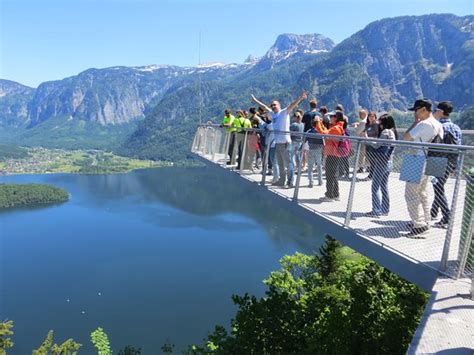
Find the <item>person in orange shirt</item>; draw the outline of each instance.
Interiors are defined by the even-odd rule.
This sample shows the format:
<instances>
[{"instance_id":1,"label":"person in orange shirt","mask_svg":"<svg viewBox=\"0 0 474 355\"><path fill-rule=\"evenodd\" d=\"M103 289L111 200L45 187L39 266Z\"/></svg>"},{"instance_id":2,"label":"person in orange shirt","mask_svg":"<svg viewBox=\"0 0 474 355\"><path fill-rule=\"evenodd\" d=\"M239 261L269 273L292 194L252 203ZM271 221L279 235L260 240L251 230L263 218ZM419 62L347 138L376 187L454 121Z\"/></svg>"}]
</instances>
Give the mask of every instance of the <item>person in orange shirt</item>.
<instances>
[{"instance_id":1,"label":"person in orange shirt","mask_svg":"<svg viewBox=\"0 0 474 355\"><path fill-rule=\"evenodd\" d=\"M342 154L339 146L340 140L332 138L325 138L324 155L326 159L325 165L326 177L326 200L339 200L338 170ZM342 111L337 111L328 113L330 120L330 125L329 129L324 126L320 119L317 119L316 128L320 134L343 136L344 134L344 116Z\"/></svg>"}]
</instances>

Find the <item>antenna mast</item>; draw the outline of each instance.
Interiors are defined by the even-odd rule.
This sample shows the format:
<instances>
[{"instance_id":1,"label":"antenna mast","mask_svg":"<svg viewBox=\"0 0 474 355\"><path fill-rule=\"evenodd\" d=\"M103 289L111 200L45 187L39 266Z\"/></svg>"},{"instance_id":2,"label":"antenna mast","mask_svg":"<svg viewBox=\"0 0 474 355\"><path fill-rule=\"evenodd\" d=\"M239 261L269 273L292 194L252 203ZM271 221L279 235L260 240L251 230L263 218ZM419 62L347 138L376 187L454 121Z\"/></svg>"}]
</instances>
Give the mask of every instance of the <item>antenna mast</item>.
<instances>
[{"instance_id":1,"label":"antenna mast","mask_svg":"<svg viewBox=\"0 0 474 355\"><path fill-rule=\"evenodd\" d=\"M198 82L199 102L199 123L202 124L202 100L201 81L201 73L199 68L201 64L201 29L199 32L199 39L198 58Z\"/></svg>"}]
</instances>

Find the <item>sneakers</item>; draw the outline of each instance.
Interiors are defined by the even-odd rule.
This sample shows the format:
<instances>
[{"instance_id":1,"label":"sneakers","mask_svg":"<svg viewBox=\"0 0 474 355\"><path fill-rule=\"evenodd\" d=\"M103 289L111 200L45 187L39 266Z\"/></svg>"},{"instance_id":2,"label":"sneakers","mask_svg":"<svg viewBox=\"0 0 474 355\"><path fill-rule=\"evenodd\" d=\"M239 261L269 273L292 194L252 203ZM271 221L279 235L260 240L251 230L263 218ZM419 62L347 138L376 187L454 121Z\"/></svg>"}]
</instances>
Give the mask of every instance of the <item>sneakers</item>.
<instances>
[{"instance_id":1,"label":"sneakers","mask_svg":"<svg viewBox=\"0 0 474 355\"><path fill-rule=\"evenodd\" d=\"M421 227L413 227L410 232L411 233L406 234L407 239L408 238L417 239L425 239L426 237L422 235L429 230L429 228L428 226L425 226Z\"/></svg>"},{"instance_id":2,"label":"sneakers","mask_svg":"<svg viewBox=\"0 0 474 355\"><path fill-rule=\"evenodd\" d=\"M448 223L445 222L441 220L441 221L436 222L433 226L436 228L445 229L449 228L448 227Z\"/></svg>"},{"instance_id":3,"label":"sneakers","mask_svg":"<svg viewBox=\"0 0 474 355\"><path fill-rule=\"evenodd\" d=\"M308 186L309 188L313 188L313 183L309 183Z\"/></svg>"},{"instance_id":4,"label":"sneakers","mask_svg":"<svg viewBox=\"0 0 474 355\"><path fill-rule=\"evenodd\" d=\"M274 182L273 181L272 186L285 186L285 183L280 181L275 181L277 182Z\"/></svg>"}]
</instances>

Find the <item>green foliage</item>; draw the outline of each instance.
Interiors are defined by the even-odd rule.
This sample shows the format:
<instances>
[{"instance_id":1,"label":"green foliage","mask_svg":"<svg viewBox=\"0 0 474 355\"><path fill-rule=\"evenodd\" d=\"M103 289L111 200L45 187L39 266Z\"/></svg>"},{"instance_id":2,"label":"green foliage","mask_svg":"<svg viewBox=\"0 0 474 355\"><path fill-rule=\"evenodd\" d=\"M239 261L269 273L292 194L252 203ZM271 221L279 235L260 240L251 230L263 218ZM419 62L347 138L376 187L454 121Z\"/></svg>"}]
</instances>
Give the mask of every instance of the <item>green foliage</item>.
<instances>
[{"instance_id":1,"label":"green foliage","mask_svg":"<svg viewBox=\"0 0 474 355\"><path fill-rule=\"evenodd\" d=\"M50 330L47 335L45 339L39 348L35 350L33 350L32 355L47 355L50 349L52 344L53 338L54 333L53 330Z\"/></svg>"},{"instance_id":2,"label":"green foliage","mask_svg":"<svg viewBox=\"0 0 474 355\"><path fill-rule=\"evenodd\" d=\"M54 333L53 330L50 330L47 335L41 346L37 349L32 352L33 355L49 355L47 354L56 355L76 355L78 350L81 348L82 344L76 343L72 338L68 339L61 344L60 345L56 344L52 345Z\"/></svg>"},{"instance_id":3,"label":"green foliage","mask_svg":"<svg viewBox=\"0 0 474 355\"><path fill-rule=\"evenodd\" d=\"M78 343L77 343L72 339L68 339L60 345L56 344L53 345L51 349L51 353L54 355L76 355L78 350L80 349L82 345Z\"/></svg>"},{"instance_id":4,"label":"green foliage","mask_svg":"<svg viewBox=\"0 0 474 355\"><path fill-rule=\"evenodd\" d=\"M0 161L4 161L8 159L19 159L28 157L28 153L27 149L13 145L8 145L0 144Z\"/></svg>"},{"instance_id":5,"label":"green foliage","mask_svg":"<svg viewBox=\"0 0 474 355\"><path fill-rule=\"evenodd\" d=\"M98 353L98 355L112 355L112 351L110 347L110 345L107 334L106 334L102 328L99 327L91 333L91 341Z\"/></svg>"},{"instance_id":6,"label":"green foliage","mask_svg":"<svg viewBox=\"0 0 474 355\"><path fill-rule=\"evenodd\" d=\"M78 149L92 149L113 150L121 146L127 137L137 128L138 122L134 122L116 125L103 126L98 123L88 122L78 119L70 119L67 117L62 116L52 118L44 121L33 127L22 127L6 129L0 129L0 139L2 143L17 144L32 147L41 146L47 148Z\"/></svg>"},{"instance_id":7,"label":"green foliage","mask_svg":"<svg viewBox=\"0 0 474 355\"><path fill-rule=\"evenodd\" d=\"M213 333L209 334L202 346L194 345L188 348L189 354L238 354L242 353L257 354L322 354L405 353L423 311L428 295L413 285L364 257L348 258L344 256L345 251L336 240L329 238L322 248L320 256L306 256L298 253L291 256L285 256L281 261L282 269L272 273L265 283L270 287L261 299L248 295L231 297L238 308L236 316L232 321L230 334L222 327L216 327Z\"/></svg>"},{"instance_id":8,"label":"green foliage","mask_svg":"<svg viewBox=\"0 0 474 355\"><path fill-rule=\"evenodd\" d=\"M339 270L342 265L344 261L342 257L341 250L341 244L337 241L331 237L327 237L326 243L319 249L320 254L315 256L316 260L316 268L321 276L325 279L329 279L333 277L337 277Z\"/></svg>"},{"instance_id":9,"label":"green foliage","mask_svg":"<svg viewBox=\"0 0 474 355\"><path fill-rule=\"evenodd\" d=\"M42 184L0 184L0 209L22 206L29 206L41 204L45 204L58 203L68 201L70 195L64 190L53 186Z\"/></svg>"},{"instance_id":10,"label":"green foliage","mask_svg":"<svg viewBox=\"0 0 474 355\"><path fill-rule=\"evenodd\" d=\"M393 117L396 124L397 128L409 128L412 124L414 120L414 117L413 112L404 112L397 110L394 109L389 111L389 114Z\"/></svg>"},{"instance_id":11,"label":"green foliage","mask_svg":"<svg viewBox=\"0 0 474 355\"><path fill-rule=\"evenodd\" d=\"M5 355L7 349L13 347L14 344L11 338L7 337L14 334L12 330L13 326L13 321L9 320L11 321L6 321L0 322L0 355Z\"/></svg>"}]
</instances>

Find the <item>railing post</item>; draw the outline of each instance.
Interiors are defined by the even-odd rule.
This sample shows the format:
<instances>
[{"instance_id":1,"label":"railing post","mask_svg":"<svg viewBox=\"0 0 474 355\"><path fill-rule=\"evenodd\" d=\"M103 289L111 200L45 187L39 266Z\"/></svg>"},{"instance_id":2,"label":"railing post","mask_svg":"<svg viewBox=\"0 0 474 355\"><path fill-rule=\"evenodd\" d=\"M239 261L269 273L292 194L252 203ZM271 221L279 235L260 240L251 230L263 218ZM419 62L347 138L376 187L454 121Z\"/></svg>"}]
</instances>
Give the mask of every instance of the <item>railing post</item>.
<instances>
[{"instance_id":1,"label":"railing post","mask_svg":"<svg viewBox=\"0 0 474 355\"><path fill-rule=\"evenodd\" d=\"M467 261L467 260L471 246L473 234L473 229L472 231L473 224L473 220L474 216L472 215L471 214L471 219L470 224L467 230L467 236L465 244L464 242L464 247L461 252L460 255L460 262L457 274L457 278L461 277L465 268ZM474 269L470 272L474 275Z\"/></svg>"},{"instance_id":2,"label":"railing post","mask_svg":"<svg viewBox=\"0 0 474 355\"><path fill-rule=\"evenodd\" d=\"M265 186L267 170L269 158L269 154L271 143L265 140L266 144L265 151L265 156L262 168L262 177L260 185ZM266 136L265 138L267 138Z\"/></svg>"},{"instance_id":3,"label":"railing post","mask_svg":"<svg viewBox=\"0 0 474 355\"><path fill-rule=\"evenodd\" d=\"M471 300L474 300L474 272L472 272L471 275L471 293L470 291Z\"/></svg>"},{"instance_id":4,"label":"railing post","mask_svg":"<svg viewBox=\"0 0 474 355\"><path fill-rule=\"evenodd\" d=\"M449 253L450 249L451 240L454 226L454 222L456 213L458 197L459 193L461 177L463 169L465 152L461 150L458 167L456 173L456 177L455 184L451 206L450 218L449 221L445 239L440 266L441 271L446 271L448 266Z\"/></svg>"},{"instance_id":5,"label":"railing post","mask_svg":"<svg viewBox=\"0 0 474 355\"><path fill-rule=\"evenodd\" d=\"M194 138L193 137L192 148L192 152L197 152L197 142L200 130L200 128L198 125Z\"/></svg>"},{"instance_id":6,"label":"railing post","mask_svg":"<svg viewBox=\"0 0 474 355\"><path fill-rule=\"evenodd\" d=\"M243 147L241 152L242 154L243 155L239 156L240 164L239 171L241 175L242 173L244 169L243 169L245 162L247 146L248 132L249 131L245 130L243 143Z\"/></svg>"},{"instance_id":7,"label":"railing post","mask_svg":"<svg viewBox=\"0 0 474 355\"><path fill-rule=\"evenodd\" d=\"M239 138L239 133L236 131L232 133L231 141L233 140L231 156L230 163L231 166L235 164L236 162L236 157L238 152Z\"/></svg>"},{"instance_id":8,"label":"railing post","mask_svg":"<svg viewBox=\"0 0 474 355\"><path fill-rule=\"evenodd\" d=\"M228 132L225 128L225 135L226 135L224 147L224 162L223 167L226 168L227 164L227 158L230 145L231 137L232 132ZM230 158L231 160L231 155L230 153L229 160ZM230 164L230 160L229 161Z\"/></svg>"},{"instance_id":9,"label":"railing post","mask_svg":"<svg viewBox=\"0 0 474 355\"><path fill-rule=\"evenodd\" d=\"M353 170L354 168L353 172L350 189L347 206L347 210L345 219L344 224L347 228L350 224L352 211L353 201L357 176L357 172L359 165L359 161L361 146L363 143L359 140L358 139L357 144L356 153L354 165Z\"/></svg>"},{"instance_id":10,"label":"railing post","mask_svg":"<svg viewBox=\"0 0 474 355\"><path fill-rule=\"evenodd\" d=\"M204 127L203 131L202 146L202 153L205 157L206 154L207 148L207 136L208 128L206 127Z\"/></svg>"},{"instance_id":11,"label":"railing post","mask_svg":"<svg viewBox=\"0 0 474 355\"><path fill-rule=\"evenodd\" d=\"M214 162L215 160L216 152L218 144L218 138L221 133L221 131L214 128L213 129L214 135L212 145L212 161Z\"/></svg>"},{"instance_id":12,"label":"railing post","mask_svg":"<svg viewBox=\"0 0 474 355\"><path fill-rule=\"evenodd\" d=\"M464 248L461 249L459 254L460 262L457 274L457 278L461 277L464 271L467 261L468 256L470 252L473 235L474 214L473 213L473 203L471 200L472 196L470 195L474 189L473 182L474 184L473 177L470 171L467 172L468 175L466 185L466 194L465 198L464 211L461 218L463 219L470 214L470 219L464 222L468 223L467 227L464 230L463 225L464 221L461 222L461 229L460 244L464 235L465 235L466 239L464 244ZM471 274L474 275L474 270L471 270Z\"/></svg>"},{"instance_id":13,"label":"railing post","mask_svg":"<svg viewBox=\"0 0 474 355\"><path fill-rule=\"evenodd\" d=\"M302 171L303 151L303 148L306 142L306 135L303 139L302 143L301 148L296 154L300 155L299 156L297 170L297 177L296 177L294 193L293 198L293 202L298 202L298 198L300 183Z\"/></svg>"}]
</instances>

